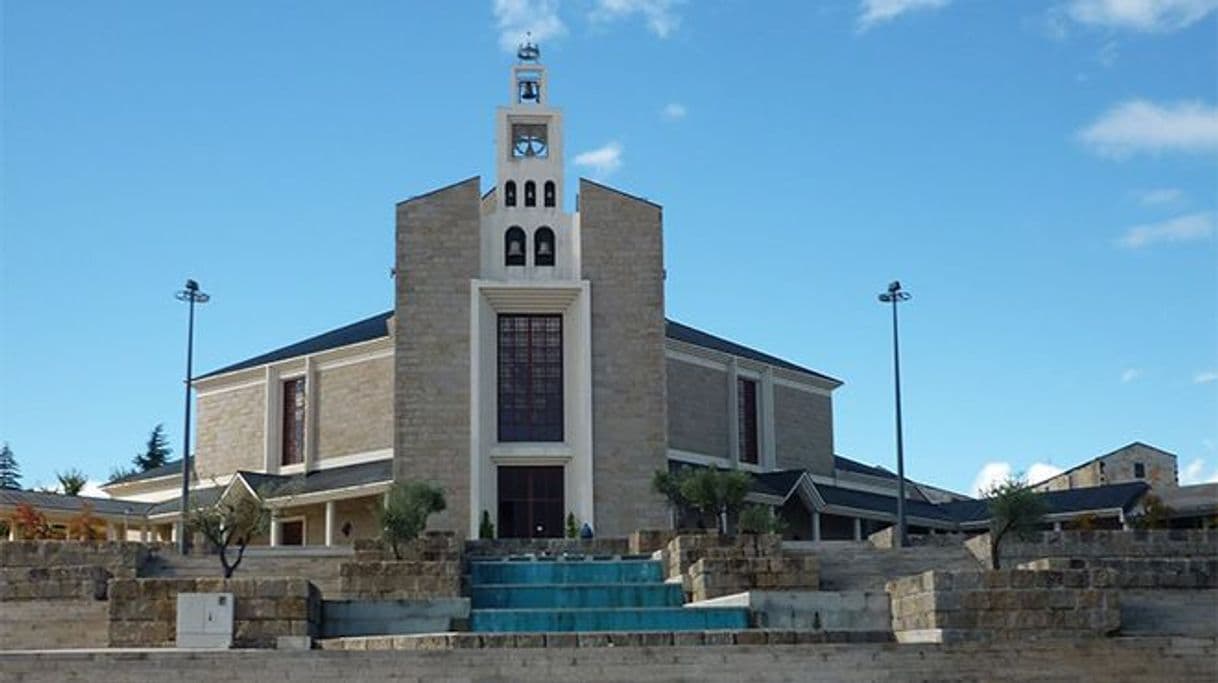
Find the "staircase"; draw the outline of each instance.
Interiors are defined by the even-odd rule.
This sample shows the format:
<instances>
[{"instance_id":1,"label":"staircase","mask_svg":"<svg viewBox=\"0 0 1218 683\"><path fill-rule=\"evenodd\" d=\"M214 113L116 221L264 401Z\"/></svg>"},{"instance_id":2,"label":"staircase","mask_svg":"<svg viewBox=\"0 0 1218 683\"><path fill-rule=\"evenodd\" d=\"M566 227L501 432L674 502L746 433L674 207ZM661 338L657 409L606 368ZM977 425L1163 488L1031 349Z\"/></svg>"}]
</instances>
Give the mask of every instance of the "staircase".
<instances>
[{"instance_id":1,"label":"staircase","mask_svg":"<svg viewBox=\"0 0 1218 683\"><path fill-rule=\"evenodd\" d=\"M818 542L784 542L783 549L786 554L812 553L820 560L820 582L822 591L851 591L884 592L884 584L890 580L931 570L959 570L974 571L982 569L981 565L964 546L921 546L901 548L877 548L866 542L840 541L822 541Z\"/></svg>"},{"instance_id":2,"label":"staircase","mask_svg":"<svg viewBox=\"0 0 1218 683\"><path fill-rule=\"evenodd\" d=\"M325 597L337 597L339 593L341 563L352 561L353 555L350 547L261 548L248 548L243 559L234 574L234 578L263 577L303 577L313 582ZM173 578L221 578L224 574L217 555L194 555L184 556L168 551L153 555L139 572L140 577ZM235 557L235 552L230 551L230 560Z\"/></svg>"},{"instance_id":3,"label":"staircase","mask_svg":"<svg viewBox=\"0 0 1218 683\"><path fill-rule=\"evenodd\" d=\"M498 559L472 559L469 566L471 601L470 630L476 632L669 631L685 631L747 628L749 624L748 608L732 607L688 609L683 606L683 593L679 583L664 583L662 562L642 557L588 558L576 557L550 558L529 556Z\"/></svg>"}]
</instances>

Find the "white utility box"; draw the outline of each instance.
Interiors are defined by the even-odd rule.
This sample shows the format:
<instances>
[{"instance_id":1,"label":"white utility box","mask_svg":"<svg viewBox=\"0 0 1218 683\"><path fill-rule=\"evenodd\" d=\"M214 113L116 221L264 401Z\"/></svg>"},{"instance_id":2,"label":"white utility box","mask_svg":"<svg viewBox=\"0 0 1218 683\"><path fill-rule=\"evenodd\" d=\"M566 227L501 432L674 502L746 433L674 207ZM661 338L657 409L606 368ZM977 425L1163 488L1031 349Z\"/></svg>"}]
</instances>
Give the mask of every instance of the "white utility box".
<instances>
[{"instance_id":1,"label":"white utility box","mask_svg":"<svg viewBox=\"0 0 1218 683\"><path fill-rule=\"evenodd\" d=\"M177 648L228 648L232 647L234 624L234 596L230 593L179 593L177 597Z\"/></svg>"}]
</instances>

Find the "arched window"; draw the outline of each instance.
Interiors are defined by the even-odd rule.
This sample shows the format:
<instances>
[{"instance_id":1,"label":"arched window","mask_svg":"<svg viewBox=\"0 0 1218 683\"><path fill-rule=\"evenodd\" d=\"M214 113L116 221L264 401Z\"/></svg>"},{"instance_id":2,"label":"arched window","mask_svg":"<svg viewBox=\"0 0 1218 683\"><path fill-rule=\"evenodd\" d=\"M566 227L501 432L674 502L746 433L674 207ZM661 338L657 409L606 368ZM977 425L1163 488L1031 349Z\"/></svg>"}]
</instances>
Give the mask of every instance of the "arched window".
<instances>
[{"instance_id":1,"label":"arched window","mask_svg":"<svg viewBox=\"0 0 1218 683\"><path fill-rule=\"evenodd\" d=\"M542 226L536 230L534 235L535 251L534 264L537 266L553 266L555 263L555 236L553 230L547 226Z\"/></svg>"},{"instance_id":2,"label":"arched window","mask_svg":"<svg viewBox=\"0 0 1218 683\"><path fill-rule=\"evenodd\" d=\"M524 189L524 205L527 207L536 207L536 187L534 182L530 180L525 182Z\"/></svg>"},{"instance_id":3,"label":"arched window","mask_svg":"<svg viewBox=\"0 0 1218 683\"><path fill-rule=\"evenodd\" d=\"M544 207L556 207L556 189L554 181L546 181L544 185L543 196Z\"/></svg>"},{"instance_id":4,"label":"arched window","mask_svg":"<svg viewBox=\"0 0 1218 683\"><path fill-rule=\"evenodd\" d=\"M505 238L505 266L522 266L526 265L526 236L524 230L518 226L512 226L506 231Z\"/></svg>"},{"instance_id":5,"label":"arched window","mask_svg":"<svg viewBox=\"0 0 1218 683\"><path fill-rule=\"evenodd\" d=\"M515 181L510 180L505 183L504 190L504 198L505 206L510 207L515 207L517 203L517 187Z\"/></svg>"}]
</instances>

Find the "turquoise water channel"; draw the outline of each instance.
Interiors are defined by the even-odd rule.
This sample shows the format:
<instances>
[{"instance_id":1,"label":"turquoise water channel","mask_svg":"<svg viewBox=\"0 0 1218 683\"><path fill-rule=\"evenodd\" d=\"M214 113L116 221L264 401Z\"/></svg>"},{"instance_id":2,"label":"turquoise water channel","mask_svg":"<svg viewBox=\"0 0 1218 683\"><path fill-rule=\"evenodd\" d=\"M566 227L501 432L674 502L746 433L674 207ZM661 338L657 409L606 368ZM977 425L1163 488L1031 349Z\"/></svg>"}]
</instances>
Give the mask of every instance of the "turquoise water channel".
<instances>
[{"instance_id":1,"label":"turquoise water channel","mask_svg":"<svg viewBox=\"0 0 1218 683\"><path fill-rule=\"evenodd\" d=\"M471 612L470 629L476 632L671 631L748 628L748 613L746 608L684 608L681 585L665 583L661 562L645 558L588 558L584 557L538 558L529 557L470 561Z\"/></svg>"}]
</instances>

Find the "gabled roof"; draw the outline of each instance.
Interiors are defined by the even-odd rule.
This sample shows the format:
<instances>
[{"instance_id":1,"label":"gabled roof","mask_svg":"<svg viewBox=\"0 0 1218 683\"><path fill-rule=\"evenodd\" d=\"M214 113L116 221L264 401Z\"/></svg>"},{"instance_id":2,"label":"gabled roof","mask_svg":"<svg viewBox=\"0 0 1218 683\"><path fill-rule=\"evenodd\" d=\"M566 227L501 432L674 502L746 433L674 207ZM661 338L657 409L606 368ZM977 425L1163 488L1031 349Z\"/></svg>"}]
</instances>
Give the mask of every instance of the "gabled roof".
<instances>
[{"instance_id":1,"label":"gabled roof","mask_svg":"<svg viewBox=\"0 0 1218 683\"><path fill-rule=\"evenodd\" d=\"M92 504L94 514L112 516L120 515L143 516L152 504L120 499L101 498L84 496L71 496L63 494L0 488L0 506L14 506L25 503L39 510L62 512L80 512L86 504Z\"/></svg>"},{"instance_id":2,"label":"gabled roof","mask_svg":"<svg viewBox=\"0 0 1218 683\"><path fill-rule=\"evenodd\" d=\"M190 501L192 509L202 508L215 504L223 493L227 490L228 486L215 486L208 488L192 490L190 494ZM151 505L147 513L150 516L181 512L181 498L178 497Z\"/></svg>"},{"instance_id":3,"label":"gabled roof","mask_svg":"<svg viewBox=\"0 0 1218 683\"><path fill-rule=\"evenodd\" d=\"M1081 513L1090 511L1120 509L1128 511L1150 487L1144 482L1131 482L1127 483L1036 493L1045 504L1047 514ZM979 522L989 519L988 503L984 500L966 500L940 504L938 507L947 511L960 523Z\"/></svg>"},{"instance_id":4,"label":"gabled roof","mask_svg":"<svg viewBox=\"0 0 1218 683\"><path fill-rule=\"evenodd\" d=\"M828 506L851 508L895 516L897 512L897 497L818 483L814 486ZM950 523L955 521L951 514L938 505L908 498L905 501L905 511L908 516L917 517L929 520L937 520Z\"/></svg>"},{"instance_id":5,"label":"gabled roof","mask_svg":"<svg viewBox=\"0 0 1218 683\"><path fill-rule=\"evenodd\" d=\"M1165 450L1140 441L1134 441L1125 445L1085 461L1056 474L1036 482L1031 482L1031 485L1035 486L1068 474L1130 448L1135 446L1145 448L1166 455L1176 458L1175 454Z\"/></svg>"},{"instance_id":6,"label":"gabled roof","mask_svg":"<svg viewBox=\"0 0 1218 683\"><path fill-rule=\"evenodd\" d=\"M388 311L306 339L210 372L195 379L201 379L326 350L377 339L388 336L387 321L394 312Z\"/></svg>"},{"instance_id":7,"label":"gabled roof","mask_svg":"<svg viewBox=\"0 0 1218 683\"><path fill-rule=\"evenodd\" d=\"M276 477L275 486L258 492L265 498L276 498L348 488L358 486L392 481L392 460L386 459L342 467L312 471L305 475Z\"/></svg>"},{"instance_id":8,"label":"gabled roof","mask_svg":"<svg viewBox=\"0 0 1218 683\"><path fill-rule=\"evenodd\" d=\"M834 469L886 479L896 479L897 477L895 473L881 467L868 465L839 455L834 455Z\"/></svg>"},{"instance_id":9,"label":"gabled roof","mask_svg":"<svg viewBox=\"0 0 1218 683\"><path fill-rule=\"evenodd\" d=\"M356 322L209 372L195 379L202 379L357 343L370 341L388 336L387 322L394 312L387 311ZM842 385L841 381L829 376L751 348L730 341L672 320L666 320L666 338L786 369L815 376L835 385Z\"/></svg>"},{"instance_id":10,"label":"gabled roof","mask_svg":"<svg viewBox=\"0 0 1218 683\"><path fill-rule=\"evenodd\" d=\"M144 471L134 473L109 481L102 485L103 488L118 484L124 484L156 478L181 474L182 464L181 458L177 460L167 461L164 465Z\"/></svg>"}]
</instances>

